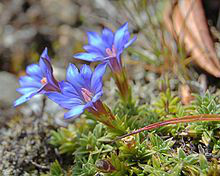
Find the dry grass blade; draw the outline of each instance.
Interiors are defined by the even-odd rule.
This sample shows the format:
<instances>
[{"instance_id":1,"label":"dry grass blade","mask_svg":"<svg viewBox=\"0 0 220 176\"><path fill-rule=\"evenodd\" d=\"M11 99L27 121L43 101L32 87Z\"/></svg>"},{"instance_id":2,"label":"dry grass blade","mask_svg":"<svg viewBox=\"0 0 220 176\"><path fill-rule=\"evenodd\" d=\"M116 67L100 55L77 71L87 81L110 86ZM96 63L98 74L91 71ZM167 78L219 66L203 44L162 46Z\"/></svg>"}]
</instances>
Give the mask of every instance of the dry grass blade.
<instances>
[{"instance_id":1,"label":"dry grass blade","mask_svg":"<svg viewBox=\"0 0 220 176\"><path fill-rule=\"evenodd\" d=\"M167 28L172 34L178 42L184 43L187 50L191 55L194 61L202 68L209 73L217 77L220 77L220 63L217 57L213 42L210 35L208 28L207 22L202 5L201 0L189 0L185 1L183 0L179 0L172 4L173 5L169 4L169 6L165 12L165 16L164 21Z\"/></svg>"},{"instance_id":2,"label":"dry grass blade","mask_svg":"<svg viewBox=\"0 0 220 176\"><path fill-rule=\"evenodd\" d=\"M143 131L147 131L151 130L164 126L172 124L185 123L199 122L212 121L220 121L220 115L216 114L199 114L201 115L197 115L185 116L181 118L175 118L168 120L163 121L154 123L144 127L136 130L124 135L117 138L116 139L115 141L126 137L129 136L139 133Z\"/></svg>"}]
</instances>

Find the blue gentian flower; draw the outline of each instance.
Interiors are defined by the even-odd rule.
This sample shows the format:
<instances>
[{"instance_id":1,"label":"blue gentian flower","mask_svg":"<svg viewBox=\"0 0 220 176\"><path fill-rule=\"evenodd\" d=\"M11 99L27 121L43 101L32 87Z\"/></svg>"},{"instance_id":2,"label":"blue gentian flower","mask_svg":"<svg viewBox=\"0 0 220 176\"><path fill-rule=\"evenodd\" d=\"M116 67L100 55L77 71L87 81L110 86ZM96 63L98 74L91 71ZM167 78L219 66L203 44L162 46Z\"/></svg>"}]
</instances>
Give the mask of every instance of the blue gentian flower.
<instances>
[{"instance_id":1,"label":"blue gentian flower","mask_svg":"<svg viewBox=\"0 0 220 176\"><path fill-rule=\"evenodd\" d=\"M85 64L80 68L80 72L74 64L69 64L66 75L66 81L64 81L60 82L61 92L51 92L47 93L47 96L62 107L69 110L71 110L66 113L65 112L64 118L68 119L69 118L75 118L77 117L84 112L85 108L86 109L96 114L103 113L99 111L102 105L100 98L101 97L103 93L102 88L102 78L106 68L106 64L101 64L96 67L93 73L90 67ZM102 109L101 109L102 112L104 110Z\"/></svg>"},{"instance_id":2,"label":"blue gentian flower","mask_svg":"<svg viewBox=\"0 0 220 176\"><path fill-rule=\"evenodd\" d=\"M92 62L96 61L100 61L107 62L109 65L112 71L115 72L120 71L122 67L121 59L121 55L124 49L131 45L136 39L136 36L129 40L130 38L130 34L128 30L128 23L126 23L120 27L117 31L113 33L110 29L106 28L104 28L101 35L95 32L89 32L87 33L88 37L88 44L83 47L86 51L86 53L79 53L73 56L75 57L75 58Z\"/></svg>"},{"instance_id":3,"label":"blue gentian flower","mask_svg":"<svg viewBox=\"0 0 220 176\"><path fill-rule=\"evenodd\" d=\"M60 91L59 83L56 81L53 75L53 70L51 64L51 59L49 58L47 48L45 48L45 49L40 57L39 64L32 64L28 66L27 65L26 71L27 75L26 76L22 76L19 81L21 87L16 90L23 95L14 102L14 106L17 106L27 101L32 97L37 94L45 94L46 92L55 91Z\"/></svg>"}]
</instances>

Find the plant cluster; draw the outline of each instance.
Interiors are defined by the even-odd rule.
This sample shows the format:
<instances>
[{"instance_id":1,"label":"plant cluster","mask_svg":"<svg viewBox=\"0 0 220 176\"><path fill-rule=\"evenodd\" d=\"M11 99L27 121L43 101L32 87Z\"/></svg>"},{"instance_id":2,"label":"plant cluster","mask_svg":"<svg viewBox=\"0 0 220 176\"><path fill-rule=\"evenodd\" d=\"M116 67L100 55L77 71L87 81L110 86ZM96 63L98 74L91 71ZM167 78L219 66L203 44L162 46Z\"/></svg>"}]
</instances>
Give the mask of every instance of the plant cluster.
<instances>
[{"instance_id":1,"label":"plant cluster","mask_svg":"<svg viewBox=\"0 0 220 176\"><path fill-rule=\"evenodd\" d=\"M171 92L169 88L164 92L159 95L157 102L151 105L145 104L141 106L132 98L132 90L128 81L126 71L121 59L122 52L136 40L136 37L130 39L130 34L128 30L128 23L124 23L114 34L110 29L104 28L101 35L95 32L88 32L88 45L83 46L86 52L74 55L75 58L92 62L102 62L93 70L86 64L79 69L73 64L69 64L66 75L66 81L58 81L54 78L51 62L46 48L40 58L39 64L32 64L26 68L27 76L22 76L20 80L21 88L17 89L23 95L13 104L17 106L25 102L37 94L43 94L64 108L69 110L64 116L65 119L74 119L84 113L81 118L76 119L75 123L66 128L61 128L56 131L52 131L50 143L59 149L60 153L74 158L74 163L69 166L61 166L57 160L51 166L50 172L46 175L79 175L83 176L102 175L113 175L117 176L128 175L132 176L159 175L204 175L211 174L219 175L219 169L218 159L219 151L219 123L209 121L220 121L219 108L219 100L212 96L208 93L203 96L197 96L191 106L183 106L177 96ZM100 99L103 94L102 87L102 78L108 66L118 89L119 100L114 108L110 108ZM199 122L195 124L185 124L191 122ZM171 124L173 126L165 126Z\"/></svg>"},{"instance_id":2,"label":"plant cluster","mask_svg":"<svg viewBox=\"0 0 220 176\"><path fill-rule=\"evenodd\" d=\"M105 125L90 118L89 114L79 119L73 124L69 125L68 129L64 128L52 132L50 143L59 149L60 153L74 158L74 163L65 169L61 167L62 163L59 164L59 169L51 165L51 171L46 175L53 175L52 172L63 173L59 175L79 175L83 176L102 175L108 175L119 176L123 175L138 176L150 175L155 176L167 175L167 176L190 175L217 175L220 173L219 162L219 123L213 122L183 123L156 128L152 131L143 131L135 135L132 135L113 141L116 133L120 134ZM181 119L182 116L190 118L191 115L198 116L198 110L205 104L210 107L207 116L215 114L215 118L219 117L218 107L219 101L217 96L211 96L209 92L202 96L197 96L191 105L185 106L181 104L176 95L172 95L168 89L166 92L160 94L156 103L151 105L144 105L141 107L133 103L133 110L129 109L122 103L118 106L114 108L114 115L119 118L117 122L121 125L121 130L128 131L152 124L162 121L171 120L175 117ZM165 112L161 110L166 109L167 105L163 104L164 99L170 107L174 106L179 108L172 111Z\"/></svg>"}]
</instances>

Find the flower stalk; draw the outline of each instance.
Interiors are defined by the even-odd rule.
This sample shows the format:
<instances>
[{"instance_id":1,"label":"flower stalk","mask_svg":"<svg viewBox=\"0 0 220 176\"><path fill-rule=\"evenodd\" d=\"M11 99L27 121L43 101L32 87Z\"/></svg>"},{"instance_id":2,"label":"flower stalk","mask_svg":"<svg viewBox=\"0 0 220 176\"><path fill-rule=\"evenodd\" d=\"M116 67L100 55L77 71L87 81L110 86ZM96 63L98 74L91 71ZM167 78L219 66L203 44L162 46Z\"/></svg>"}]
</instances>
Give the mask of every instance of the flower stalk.
<instances>
[{"instance_id":1,"label":"flower stalk","mask_svg":"<svg viewBox=\"0 0 220 176\"><path fill-rule=\"evenodd\" d=\"M123 102L127 104L130 104L132 100L131 87L129 85L125 69L123 68L118 72L113 72L113 77L118 88L119 92L119 94Z\"/></svg>"},{"instance_id":2,"label":"flower stalk","mask_svg":"<svg viewBox=\"0 0 220 176\"><path fill-rule=\"evenodd\" d=\"M220 115L214 114L199 114L201 115L197 115L185 116L181 118L175 118L168 120L166 120L161 122L157 122L144 127L127 134L121 136L116 139L117 140L133 135L139 133L143 131L147 131L155 129L166 125L182 123L202 122L207 121L220 121Z\"/></svg>"},{"instance_id":3,"label":"flower stalk","mask_svg":"<svg viewBox=\"0 0 220 176\"><path fill-rule=\"evenodd\" d=\"M111 128L115 128L113 124L112 126L112 121L115 120L115 116L113 115L111 111L108 107L108 106L102 103L103 102L99 100L94 103L94 107L90 107L88 108L88 112L92 113L96 118L96 120L100 121L102 123Z\"/></svg>"}]
</instances>

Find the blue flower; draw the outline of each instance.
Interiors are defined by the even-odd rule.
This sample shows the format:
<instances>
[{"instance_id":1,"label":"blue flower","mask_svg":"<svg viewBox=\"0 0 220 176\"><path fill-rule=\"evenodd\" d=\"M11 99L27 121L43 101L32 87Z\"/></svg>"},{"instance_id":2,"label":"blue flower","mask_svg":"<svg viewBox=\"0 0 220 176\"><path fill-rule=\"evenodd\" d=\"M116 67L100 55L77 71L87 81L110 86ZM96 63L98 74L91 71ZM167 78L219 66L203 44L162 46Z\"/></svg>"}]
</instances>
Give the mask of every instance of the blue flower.
<instances>
[{"instance_id":1,"label":"blue flower","mask_svg":"<svg viewBox=\"0 0 220 176\"><path fill-rule=\"evenodd\" d=\"M103 93L102 88L102 78L106 68L106 64L101 64L97 66L93 73L89 66L85 65L84 65L80 68L80 72L74 64L69 64L68 69L67 67L66 80L68 81L64 81L60 82L61 92L51 92L47 93L47 96L62 107L69 110L64 116L64 118L68 119L69 118L75 118L77 117L84 112L85 108L91 112L99 113L99 108L100 110L99 104L102 102L99 100Z\"/></svg>"},{"instance_id":2,"label":"blue flower","mask_svg":"<svg viewBox=\"0 0 220 176\"><path fill-rule=\"evenodd\" d=\"M114 33L109 29L108 28L104 28L101 35L95 32L89 32L87 33L88 37L88 45L85 45L84 48L86 51L86 53L79 53L73 56L75 57L75 58L92 62L97 61L102 61L107 62L112 70L115 71L119 70L123 67L122 66L120 55L122 54L123 50L129 46L136 40L136 36L129 40L130 38L130 34L128 30L128 23L126 23L123 25Z\"/></svg>"},{"instance_id":3,"label":"blue flower","mask_svg":"<svg viewBox=\"0 0 220 176\"><path fill-rule=\"evenodd\" d=\"M57 81L55 79L53 75L53 70L52 68L50 59L48 55L47 49L46 47L42 54L39 61L39 64L32 64L28 66L27 65L26 71L27 75L26 76L22 76L19 81L21 87L16 90L23 95L14 102L14 106L17 106L27 101L32 97L37 94L45 94L46 92L53 91L60 91L59 85Z\"/></svg>"}]
</instances>

